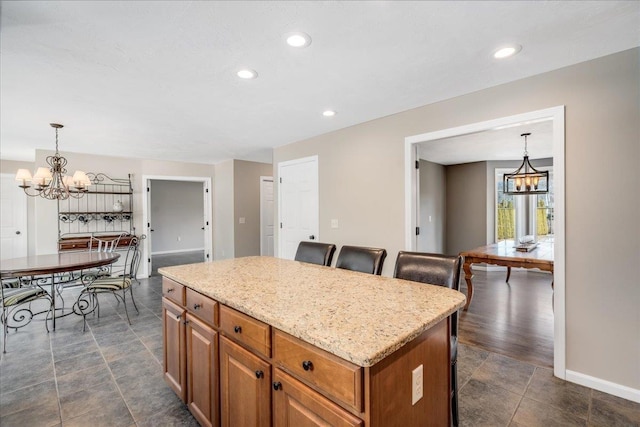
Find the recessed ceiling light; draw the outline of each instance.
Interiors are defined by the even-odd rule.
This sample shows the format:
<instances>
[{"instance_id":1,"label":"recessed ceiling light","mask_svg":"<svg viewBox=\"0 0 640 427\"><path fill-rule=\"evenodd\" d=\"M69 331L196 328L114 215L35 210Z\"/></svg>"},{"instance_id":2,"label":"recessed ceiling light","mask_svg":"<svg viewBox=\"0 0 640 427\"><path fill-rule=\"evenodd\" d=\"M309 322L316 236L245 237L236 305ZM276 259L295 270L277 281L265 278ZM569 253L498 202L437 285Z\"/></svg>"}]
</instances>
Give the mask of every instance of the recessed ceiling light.
<instances>
[{"instance_id":1,"label":"recessed ceiling light","mask_svg":"<svg viewBox=\"0 0 640 427\"><path fill-rule=\"evenodd\" d=\"M331 117L336 115L336 112L332 110L326 110L323 112L323 116L327 117Z\"/></svg>"},{"instance_id":2,"label":"recessed ceiling light","mask_svg":"<svg viewBox=\"0 0 640 427\"><path fill-rule=\"evenodd\" d=\"M244 68L245 69L241 69L237 72L237 76L243 79L253 79L257 78L258 74L255 70Z\"/></svg>"},{"instance_id":3,"label":"recessed ceiling light","mask_svg":"<svg viewBox=\"0 0 640 427\"><path fill-rule=\"evenodd\" d=\"M522 48L521 46L516 44L511 44L513 45L507 45L500 48L495 51L493 55L495 59L501 59L509 57L514 55L518 53Z\"/></svg>"},{"instance_id":4,"label":"recessed ceiling light","mask_svg":"<svg viewBox=\"0 0 640 427\"><path fill-rule=\"evenodd\" d=\"M311 38L308 34L301 32L293 32L285 34L286 43L290 46L299 48L308 47L311 43Z\"/></svg>"}]
</instances>

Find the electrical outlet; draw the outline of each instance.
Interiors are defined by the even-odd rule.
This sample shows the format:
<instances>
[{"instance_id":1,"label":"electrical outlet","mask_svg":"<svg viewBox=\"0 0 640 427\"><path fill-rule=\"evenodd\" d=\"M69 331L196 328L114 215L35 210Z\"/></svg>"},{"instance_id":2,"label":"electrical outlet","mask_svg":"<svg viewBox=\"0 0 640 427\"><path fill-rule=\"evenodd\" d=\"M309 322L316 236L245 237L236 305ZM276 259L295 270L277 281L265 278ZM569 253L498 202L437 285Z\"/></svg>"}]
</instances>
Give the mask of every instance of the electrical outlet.
<instances>
[{"instance_id":1,"label":"electrical outlet","mask_svg":"<svg viewBox=\"0 0 640 427\"><path fill-rule=\"evenodd\" d=\"M246 220L245 221L245 217L239 217L239 224L245 224Z\"/></svg>"},{"instance_id":2,"label":"electrical outlet","mask_svg":"<svg viewBox=\"0 0 640 427\"><path fill-rule=\"evenodd\" d=\"M332 229L336 229L339 228L339 223L338 219L331 219L331 227Z\"/></svg>"},{"instance_id":3,"label":"electrical outlet","mask_svg":"<svg viewBox=\"0 0 640 427\"><path fill-rule=\"evenodd\" d=\"M412 405L415 405L423 396L423 365L420 365L412 371Z\"/></svg>"},{"instance_id":4,"label":"electrical outlet","mask_svg":"<svg viewBox=\"0 0 640 427\"><path fill-rule=\"evenodd\" d=\"M178 236L177 239L178 242L182 241L181 240L181 236Z\"/></svg>"}]
</instances>

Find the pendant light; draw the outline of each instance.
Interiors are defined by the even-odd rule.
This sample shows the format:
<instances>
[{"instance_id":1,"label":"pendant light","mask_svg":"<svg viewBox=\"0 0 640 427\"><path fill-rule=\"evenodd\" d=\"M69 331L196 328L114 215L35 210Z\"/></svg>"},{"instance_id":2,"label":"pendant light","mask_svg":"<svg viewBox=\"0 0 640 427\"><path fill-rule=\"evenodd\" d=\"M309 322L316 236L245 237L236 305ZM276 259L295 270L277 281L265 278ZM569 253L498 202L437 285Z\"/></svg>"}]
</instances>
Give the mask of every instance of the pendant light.
<instances>
[{"instance_id":1,"label":"pendant light","mask_svg":"<svg viewBox=\"0 0 640 427\"><path fill-rule=\"evenodd\" d=\"M549 171L540 171L534 168L529 161L527 149L527 138L532 133L524 133L520 135L525 138L524 160L518 169L512 173L504 174L503 179L503 194L516 195L544 194L549 192Z\"/></svg>"},{"instance_id":2,"label":"pendant light","mask_svg":"<svg viewBox=\"0 0 640 427\"><path fill-rule=\"evenodd\" d=\"M92 182L83 171L76 171L73 176L66 175L66 168L67 160L59 154L58 147L58 130L64 126L60 124L52 123L49 125L55 129L56 139L56 148L54 156L49 156L45 159L49 167L38 167L33 177L28 169L18 169L15 179L22 183L18 186L23 189L26 194L33 197L39 196L49 200L64 200L70 197L75 198L81 198L87 191Z\"/></svg>"}]
</instances>

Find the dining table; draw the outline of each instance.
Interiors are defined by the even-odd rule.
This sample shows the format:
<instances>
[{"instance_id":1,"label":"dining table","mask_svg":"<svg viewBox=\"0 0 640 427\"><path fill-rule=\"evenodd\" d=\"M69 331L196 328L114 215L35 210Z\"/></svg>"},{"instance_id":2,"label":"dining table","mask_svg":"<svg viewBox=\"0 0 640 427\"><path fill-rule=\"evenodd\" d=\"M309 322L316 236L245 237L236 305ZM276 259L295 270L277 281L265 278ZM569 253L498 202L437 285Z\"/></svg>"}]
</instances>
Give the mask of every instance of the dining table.
<instances>
[{"instance_id":1,"label":"dining table","mask_svg":"<svg viewBox=\"0 0 640 427\"><path fill-rule=\"evenodd\" d=\"M52 301L52 326L55 331L56 307L56 286L61 286L67 283L77 282L82 275L82 271L111 265L119 259L120 254L113 252L88 252L72 252L37 255L8 259L0 261L0 280L15 279L34 281L41 285L50 285Z\"/></svg>"},{"instance_id":2,"label":"dining table","mask_svg":"<svg viewBox=\"0 0 640 427\"><path fill-rule=\"evenodd\" d=\"M472 264L477 264L481 263L500 266L507 267L506 283L510 277L512 267L530 269L536 269L549 272L553 275L554 269L554 243L551 241L545 241L537 242L532 250L528 251L520 251L513 240L504 240L499 242L476 248L471 250L460 252L460 256L464 257L463 269L467 286L467 299L463 310L467 310L473 297L473 281ZM550 285L553 289L553 278Z\"/></svg>"}]
</instances>

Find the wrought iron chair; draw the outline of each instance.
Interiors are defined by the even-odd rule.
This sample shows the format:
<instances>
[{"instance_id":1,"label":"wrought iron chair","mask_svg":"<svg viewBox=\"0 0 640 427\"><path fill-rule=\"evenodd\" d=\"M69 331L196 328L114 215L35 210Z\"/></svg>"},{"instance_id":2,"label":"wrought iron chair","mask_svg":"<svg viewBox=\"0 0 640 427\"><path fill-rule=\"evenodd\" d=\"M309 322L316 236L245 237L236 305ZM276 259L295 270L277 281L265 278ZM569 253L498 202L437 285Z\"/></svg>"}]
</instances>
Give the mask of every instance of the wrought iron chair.
<instances>
[{"instance_id":1,"label":"wrought iron chair","mask_svg":"<svg viewBox=\"0 0 640 427\"><path fill-rule=\"evenodd\" d=\"M47 320L52 311L53 305L52 296L34 281L25 281L18 279L4 279L0 288L0 302L2 306L2 312L0 316L0 321L3 327L3 353L6 353L6 346L9 329L16 330L29 324L35 314L39 314L46 311L34 313L32 303L38 300L46 300L48 303L47 317L45 319L45 325L47 332L49 332Z\"/></svg>"},{"instance_id":2,"label":"wrought iron chair","mask_svg":"<svg viewBox=\"0 0 640 427\"><path fill-rule=\"evenodd\" d=\"M459 290L460 273L462 264L462 257L428 253L410 252L398 252L395 268L394 277L423 283L447 287L455 290ZM452 413L452 426L458 426L459 422L458 406L457 363L458 341L458 312L454 312L451 316L450 331L450 365L451 387L450 393Z\"/></svg>"},{"instance_id":3,"label":"wrought iron chair","mask_svg":"<svg viewBox=\"0 0 640 427\"><path fill-rule=\"evenodd\" d=\"M84 316L86 330L86 315L96 310L99 318L99 305L98 294L105 293L112 293L118 302L123 302L128 322L131 324L128 312L126 298L128 292L136 312L139 312L134 297L132 286L132 281L137 280L136 276L139 265L141 254L139 247L140 239L145 236L132 236L129 243L125 258L123 274L115 274L108 277L94 277L84 276L83 281L85 285L81 292L73 310Z\"/></svg>"},{"instance_id":4,"label":"wrought iron chair","mask_svg":"<svg viewBox=\"0 0 640 427\"><path fill-rule=\"evenodd\" d=\"M314 242L303 241L300 242L294 258L297 261L326 266L330 266L332 261L336 246L333 244Z\"/></svg>"},{"instance_id":5,"label":"wrought iron chair","mask_svg":"<svg viewBox=\"0 0 640 427\"><path fill-rule=\"evenodd\" d=\"M383 264L387 254L385 249L351 246L343 246L338 257L336 264L336 268L340 268L355 271L377 275L381 275Z\"/></svg>"},{"instance_id":6,"label":"wrought iron chair","mask_svg":"<svg viewBox=\"0 0 640 427\"><path fill-rule=\"evenodd\" d=\"M122 238L129 234L125 232L123 232L118 235L112 235L106 236L91 234L88 246L89 252L102 252L109 253L113 252L117 249ZM96 278L113 275L111 264L107 266L83 272L83 275L91 276L92 274Z\"/></svg>"}]
</instances>

